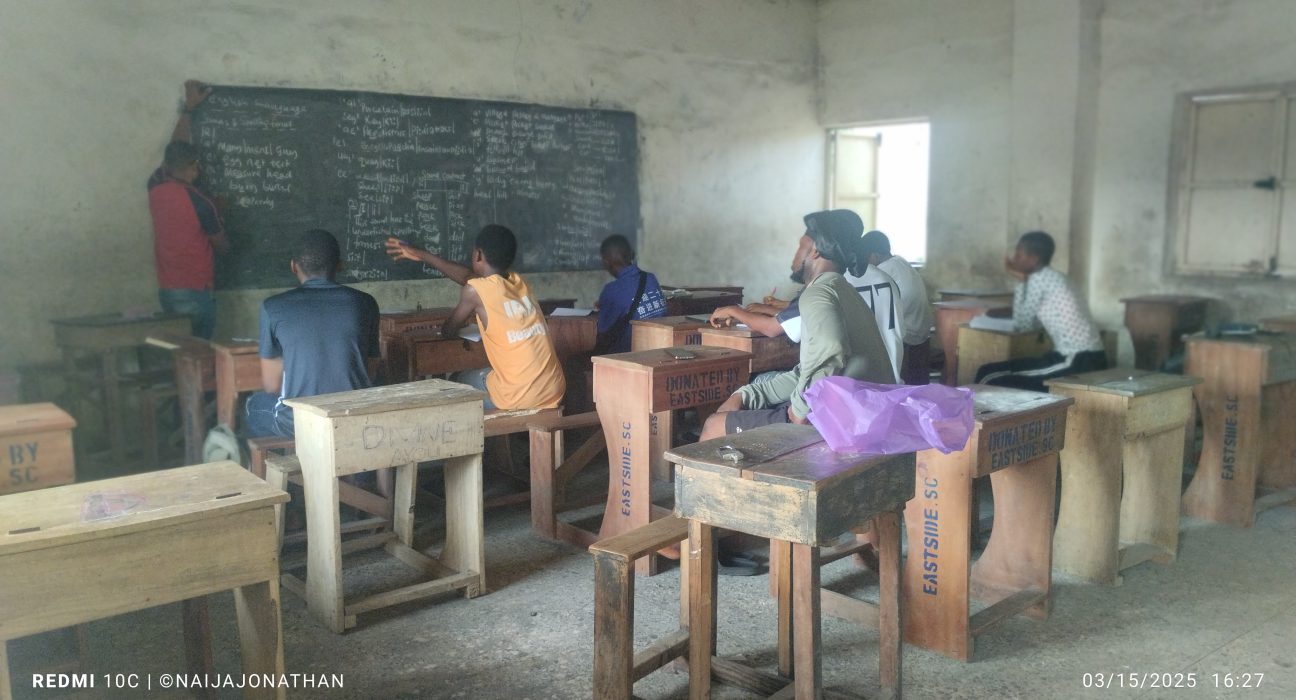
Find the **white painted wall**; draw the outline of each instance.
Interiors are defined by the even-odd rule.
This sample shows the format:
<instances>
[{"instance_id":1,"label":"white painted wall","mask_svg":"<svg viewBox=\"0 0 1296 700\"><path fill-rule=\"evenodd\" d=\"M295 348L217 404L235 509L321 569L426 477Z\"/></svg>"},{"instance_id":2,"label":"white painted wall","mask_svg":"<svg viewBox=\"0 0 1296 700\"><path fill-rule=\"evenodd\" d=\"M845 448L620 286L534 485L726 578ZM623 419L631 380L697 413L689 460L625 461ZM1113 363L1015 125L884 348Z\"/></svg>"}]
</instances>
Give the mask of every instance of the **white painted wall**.
<instances>
[{"instance_id":1,"label":"white painted wall","mask_svg":"<svg viewBox=\"0 0 1296 700\"><path fill-rule=\"evenodd\" d=\"M1013 7L1012 0L826 0L820 4L819 35L821 120L831 126L916 118L930 119L931 128L927 266L923 275L929 285L944 287L1005 286L1002 265L1008 238Z\"/></svg>"},{"instance_id":2,"label":"white painted wall","mask_svg":"<svg viewBox=\"0 0 1296 700\"><path fill-rule=\"evenodd\" d=\"M0 221L0 367L50 357L54 349L48 318L154 305L156 292L144 182L169 137L183 80L191 77L222 84L354 89L626 109L639 114L643 229L640 260L667 282L679 284L742 284L758 297L773 280L785 280L802 213L819 207L823 197L823 135L815 114L816 9L813 0L544 0L318 0L311 2L0 0ZM386 307L448 304L458 295L451 282L363 284ZM590 304L605 280L603 272L531 275L532 286L543 296L575 296ZM257 305L267 292L221 294L220 334L250 335L255 331Z\"/></svg>"},{"instance_id":3,"label":"white painted wall","mask_svg":"<svg viewBox=\"0 0 1296 700\"><path fill-rule=\"evenodd\" d=\"M1296 42L1292 42L1292 28L1296 26L1296 3L1286 0L1140 0L1136 2L1108 2L1101 21L1101 72L1090 273L1091 303L1100 320L1116 326L1123 322L1120 297L1148 293L1186 293L1219 298L1227 315L1247 321L1296 310L1296 285L1292 280L1186 277L1166 274L1167 198L1170 174L1171 127L1176 94L1207 89L1256 86L1296 80Z\"/></svg>"}]
</instances>

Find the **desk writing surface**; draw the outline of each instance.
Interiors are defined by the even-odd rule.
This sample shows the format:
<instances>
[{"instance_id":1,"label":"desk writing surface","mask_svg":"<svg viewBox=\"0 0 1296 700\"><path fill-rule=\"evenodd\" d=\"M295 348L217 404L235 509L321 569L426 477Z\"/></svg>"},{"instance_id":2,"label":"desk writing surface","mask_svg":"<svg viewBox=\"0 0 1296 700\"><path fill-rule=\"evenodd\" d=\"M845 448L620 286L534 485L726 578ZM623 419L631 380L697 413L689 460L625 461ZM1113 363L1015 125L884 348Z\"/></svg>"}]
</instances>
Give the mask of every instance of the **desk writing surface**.
<instances>
[{"instance_id":1,"label":"desk writing surface","mask_svg":"<svg viewBox=\"0 0 1296 700\"><path fill-rule=\"evenodd\" d=\"M185 333L190 331L192 323L188 316L168 313L157 313L140 317L129 317L116 313L112 314L102 314L52 320L58 345L67 348L82 348L88 350L109 350L143 344L148 336L161 332Z\"/></svg>"},{"instance_id":2,"label":"desk writing surface","mask_svg":"<svg viewBox=\"0 0 1296 700\"><path fill-rule=\"evenodd\" d=\"M0 406L0 437L12 435L22 435L57 430L70 430L76 426L76 421L67 413L51 402Z\"/></svg>"},{"instance_id":3,"label":"desk writing surface","mask_svg":"<svg viewBox=\"0 0 1296 700\"><path fill-rule=\"evenodd\" d=\"M1200 334L1185 338L1191 358L1193 346L1210 346L1222 351L1231 351L1260 353L1264 358L1264 373L1261 383L1272 384L1296 380L1296 333L1278 333L1266 332L1249 335L1223 336L1218 338L1209 338Z\"/></svg>"},{"instance_id":4,"label":"desk writing surface","mask_svg":"<svg viewBox=\"0 0 1296 700\"><path fill-rule=\"evenodd\" d=\"M1046 455L1059 452L1064 444L1067 409L1076 402L1073 397L986 385L969 385L974 394L975 428L963 451L970 451L976 455L975 476L982 476L998 470L1032 461Z\"/></svg>"},{"instance_id":5,"label":"desk writing surface","mask_svg":"<svg viewBox=\"0 0 1296 700\"><path fill-rule=\"evenodd\" d=\"M147 344L167 350L187 353L197 355L212 355L212 346L208 341L188 334L164 332L151 334L144 339Z\"/></svg>"},{"instance_id":6,"label":"desk writing surface","mask_svg":"<svg viewBox=\"0 0 1296 700\"><path fill-rule=\"evenodd\" d=\"M288 400L284 402L294 409L326 417L355 416L402 410L433 407L486 399L486 394L467 385L438 379L420 381Z\"/></svg>"},{"instance_id":7,"label":"desk writing surface","mask_svg":"<svg viewBox=\"0 0 1296 700\"><path fill-rule=\"evenodd\" d=\"M218 512L233 513L288 501L288 494L270 486L236 463L224 461L0 496L0 556L107 537L199 519Z\"/></svg>"},{"instance_id":8,"label":"desk writing surface","mask_svg":"<svg viewBox=\"0 0 1296 700\"><path fill-rule=\"evenodd\" d=\"M1046 386L1111 394L1127 397L1134 397L1188 387L1203 382L1200 378L1188 376L1167 374L1146 370L1123 368L1117 368L1075 375L1070 375L1045 381Z\"/></svg>"},{"instance_id":9,"label":"desk writing surface","mask_svg":"<svg viewBox=\"0 0 1296 700\"><path fill-rule=\"evenodd\" d=\"M259 345L258 341L224 339L220 341L214 340L210 343L212 347L219 351L225 352L232 355L243 355L257 353L259 349Z\"/></svg>"},{"instance_id":10,"label":"desk writing surface","mask_svg":"<svg viewBox=\"0 0 1296 700\"><path fill-rule=\"evenodd\" d=\"M675 316L666 316L647 319L638 319L629 321L632 327L664 328L677 331L698 329L708 326L707 322L693 318L688 315L677 315Z\"/></svg>"}]
</instances>

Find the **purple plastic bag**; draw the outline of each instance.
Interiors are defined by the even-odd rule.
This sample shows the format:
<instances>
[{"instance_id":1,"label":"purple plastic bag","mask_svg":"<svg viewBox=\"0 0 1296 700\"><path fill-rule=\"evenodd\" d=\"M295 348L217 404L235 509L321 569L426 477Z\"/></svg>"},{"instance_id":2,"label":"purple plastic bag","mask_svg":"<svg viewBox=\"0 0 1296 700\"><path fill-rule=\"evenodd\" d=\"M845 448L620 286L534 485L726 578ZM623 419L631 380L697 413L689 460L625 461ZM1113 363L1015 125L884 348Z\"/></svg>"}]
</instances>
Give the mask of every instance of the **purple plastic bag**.
<instances>
[{"instance_id":1,"label":"purple plastic bag","mask_svg":"<svg viewBox=\"0 0 1296 700\"><path fill-rule=\"evenodd\" d=\"M895 454L935 448L945 454L964 448L974 428L973 390L936 384L920 386L876 384L838 376L819 379L804 394L811 411L807 417L834 451L873 454Z\"/></svg>"}]
</instances>

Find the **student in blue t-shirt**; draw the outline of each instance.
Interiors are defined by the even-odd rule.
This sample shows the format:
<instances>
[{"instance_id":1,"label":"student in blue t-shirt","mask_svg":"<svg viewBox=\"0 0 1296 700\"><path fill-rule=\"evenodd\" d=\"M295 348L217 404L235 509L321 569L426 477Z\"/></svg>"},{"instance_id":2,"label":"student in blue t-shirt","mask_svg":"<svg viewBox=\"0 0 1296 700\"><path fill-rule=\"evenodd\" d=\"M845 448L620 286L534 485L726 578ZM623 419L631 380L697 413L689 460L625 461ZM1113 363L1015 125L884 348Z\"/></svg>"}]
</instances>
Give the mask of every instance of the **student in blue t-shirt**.
<instances>
[{"instance_id":1,"label":"student in blue t-shirt","mask_svg":"<svg viewBox=\"0 0 1296 700\"><path fill-rule=\"evenodd\" d=\"M623 235L611 235L602 242L600 252L604 267L615 279L603 288L598 301L598 341L595 354L629 352L631 344L630 320L653 318L666 315L666 301L654 274L642 271L634 262L635 253L628 240Z\"/></svg>"},{"instance_id":2,"label":"student in blue t-shirt","mask_svg":"<svg viewBox=\"0 0 1296 700\"><path fill-rule=\"evenodd\" d=\"M379 356L378 337L379 308L375 299L369 294L338 284L334 279L340 268L340 248L334 235L317 228L304 233L289 267L300 282L298 287L266 299L261 305L259 345L263 391L252 394L245 405L247 438L274 435L294 437L292 410L282 400L371 387L370 360Z\"/></svg>"}]
</instances>

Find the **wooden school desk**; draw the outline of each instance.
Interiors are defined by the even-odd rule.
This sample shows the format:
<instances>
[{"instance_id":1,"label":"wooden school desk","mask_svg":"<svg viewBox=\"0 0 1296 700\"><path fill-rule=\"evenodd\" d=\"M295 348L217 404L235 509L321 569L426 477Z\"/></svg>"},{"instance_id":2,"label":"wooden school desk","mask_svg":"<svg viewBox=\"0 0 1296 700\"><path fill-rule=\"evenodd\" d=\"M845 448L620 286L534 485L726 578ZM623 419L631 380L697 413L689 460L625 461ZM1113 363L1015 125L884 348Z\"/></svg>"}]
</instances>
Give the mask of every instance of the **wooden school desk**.
<instances>
[{"instance_id":1,"label":"wooden school desk","mask_svg":"<svg viewBox=\"0 0 1296 700\"><path fill-rule=\"evenodd\" d=\"M1130 333L1135 355L1135 368L1157 372L1169 357L1183 350L1182 336L1202 330L1209 299L1201 297L1176 295L1146 295L1121 299L1125 306L1125 324Z\"/></svg>"},{"instance_id":2,"label":"wooden school desk","mask_svg":"<svg viewBox=\"0 0 1296 700\"><path fill-rule=\"evenodd\" d=\"M1185 373L1205 380L1193 389L1202 420L1203 446L1196 472L1183 497L1183 512L1191 517L1250 528L1257 512L1296 498L1296 430L1292 429L1291 418L1296 409L1296 334L1261 334L1213 339L1199 335L1188 337ZM1276 490L1257 500L1257 487Z\"/></svg>"},{"instance_id":3,"label":"wooden school desk","mask_svg":"<svg viewBox=\"0 0 1296 700\"><path fill-rule=\"evenodd\" d=\"M437 332L452 312L452 307L435 307L412 311L381 313L379 321L379 349L385 383L398 383L411 380L408 375L409 359L406 353L407 346L401 338L410 332L427 331Z\"/></svg>"},{"instance_id":4,"label":"wooden school desk","mask_svg":"<svg viewBox=\"0 0 1296 700\"><path fill-rule=\"evenodd\" d=\"M607 502L599 535L582 542L587 546L597 540L630 531L653 520L651 497L652 469L670 446L669 418L672 410L720 404L749 380L750 354L731 349L690 346L687 350L696 356L692 359L676 359L663 349L594 357L594 399L605 436L609 458L609 485ZM653 556L637 561L637 571L648 574L654 566Z\"/></svg>"},{"instance_id":5,"label":"wooden school desk","mask_svg":"<svg viewBox=\"0 0 1296 700\"><path fill-rule=\"evenodd\" d=\"M1010 289L943 289L937 291L942 302L969 300L1000 306L1012 306L1014 291Z\"/></svg>"},{"instance_id":6,"label":"wooden school desk","mask_svg":"<svg viewBox=\"0 0 1296 700\"><path fill-rule=\"evenodd\" d=\"M70 415L51 402L0 406L0 494L14 493L73 483L76 477L72 432L77 423Z\"/></svg>"},{"instance_id":7,"label":"wooden school desk","mask_svg":"<svg viewBox=\"0 0 1296 700\"><path fill-rule=\"evenodd\" d=\"M903 578L906 641L966 662L972 660L976 637L1018 612L1037 619L1046 618L1050 610L1052 534L1058 457L1067 431L1067 410L1074 398L992 386L973 385L976 417L975 428L964 449L947 455L933 448L918 453L915 495L904 510L909 547ZM973 564L971 558L971 527L980 520L971 511L974 479L989 474L994 494L994 522L983 555ZM970 617L973 597L990 606Z\"/></svg>"},{"instance_id":8,"label":"wooden school desk","mask_svg":"<svg viewBox=\"0 0 1296 700\"><path fill-rule=\"evenodd\" d=\"M439 330L410 331L399 339L405 344L404 352L408 359L407 379L418 379L471 369L490 367L483 342L456 338L442 338ZM547 317L546 322L555 345L555 350L560 361L584 353L592 352L597 338L597 319L593 316L583 317Z\"/></svg>"},{"instance_id":9,"label":"wooden school desk","mask_svg":"<svg viewBox=\"0 0 1296 700\"><path fill-rule=\"evenodd\" d=\"M767 337L760 333L749 329L718 329L706 327L700 329L702 346L727 347L747 352L752 354L750 371L752 376L768 371L792 369L799 361L800 346L782 335L775 337Z\"/></svg>"},{"instance_id":10,"label":"wooden school desk","mask_svg":"<svg viewBox=\"0 0 1296 700\"><path fill-rule=\"evenodd\" d=\"M307 513L307 578L304 591L310 612L337 634L355 625L358 614L461 589L469 599L485 591L482 483L483 409L484 393L446 380L430 380L289 400L284 402L294 409L297 457L300 463ZM396 467L392 533L386 533L382 545L389 554L425 575L425 580L349 602L344 599L339 504L339 476ZM418 463L444 460L446 517L445 545L437 559L413 548L413 517Z\"/></svg>"},{"instance_id":11,"label":"wooden school desk","mask_svg":"<svg viewBox=\"0 0 1296 700\"><path fill-rule=\"evenodd\" d=\"M694 317L678 315L630 321L631 331L631 350L636 351L701 344L701 329L708 326L706 318L701 315Z\"/></svg>"},{"instance_id":12,"label":"wooden school desk","mask_svg":"<svg viewBox=\"0 0 1296 700\"><path fill-rule=\"evenodd\" d=\"M215 353L208 341L186 334L165 333L148 336L146 343L171 352L185 448L185 464L196 464L202 462L202 448L208 430L204 402L205 393L216 389L215 372Z\"/></svg>"},{"instance_id":13,"label":"wooden school desk","mask_svg":"<svg viewBox=\"0 0 1296 700\"><path fill-rule=\"evenodd\" d=\"M967 323L959 327L957 346L957 385L967 385L975 381L977 371L985 364L1013 359L1043 355L1052 349L1051 339L1042 329L1018 332L1006 332L971 328Z\"/></svg>"},{"instance_id":14,"label":"wooden school desk","mask_svg":"<svg viewBox=\"0 0 1296 700\"><path fill-rule=\"evenodd\" d=\"M1260 321L1260 327L1265 330L1274 332L1285 333L1289 333L1296 332L1296 315L1287 315L1267 318Z\"/></svg>"},{"instance_id":15,"label":"wooden school desk","mask_svg":"<svg viewBox=\"0 0 1296 700\"><path fill-rule=\"evenodd\" d=\"M987 301L980 299L961 299L953 301L941 301L933 304L937 338L942 348L945 360L942 370L942 383L954 387L957 383L959 327L977 316L1001 309L1011 309L1011 300L1006 304L996 301Z\"/></svg>"},{"instance_id":16,"label":"wooden school desk","mask_svg":"<svg viewBox=\"0 0 1296 700\"><path fill-rule=\"evenodd\" d=\"M214 353L217 399L216 422L236 430L238 425L237 417L238 399L241 393L261 390L262 386L258 341L231 340L211 341Z\"/></svg>"},{"instance_id":17,"label":"wooden school desk","mask_svg":"<svg viewBox=\"0 0 1296 700\"><path fill-rule=\"evenodd\" d=\"M1052 393L1076 400L1069 412L1065 448L1061 454L1061 500L1054 538L1053 568L1097 583L1118 584L1120 571L1151 559L1164 565L1174 561L1177 554L1185 427L1192 410L1192 387L1202 382L1199 378L1120 368L1069 376L1046 381Z\"/></svg>"},{"instance_id":18,"label":"wooden school desk","mask_svg":"<svg viewBox=\"0 0 1296 700\"><path fill-rule=\"evenodd\" d=\"M822 698L820 546L831 546L838 536L873 522L879 533L880 591L876 614L880 628L879 659L882 697L901 697L901 626L899 513L915 491L914 454L875 456L832 452L813 427L788 424L764 427L671 450L666 458L677 466L675 515L689 519L688 576L689 681L691 698L708 697L712 675L766 693L792 677L791 689L796 698ZM730 529L788 544L771 550L783 553L778 590L778 666L783 679L714 657L718 605L713 528Z\"/></svg>"},{"instance_id":19,"label":"wooden school desk","mask_svg":"<svg viewBox=\"0 0 1296 700\"><path fill-rule=\"evenodd\" d=\"M687 294L677 294L667 299L667 312L668 316L693 315L709 315L715 310L724 306L741 305L743 301L742 292L710 290L690 290Z\"/></svg>"},{"instance_id":20,"label":"wooden school desk","mask_svg":"<svg viewBox=\"0 0 1296 700\"><path fill-rule=\"evenodd\" d=\"M188 315L159 313L136 318L127 317L120 314L107 314L54 320L55 339L62 352L70 376L76 376L76 359L82 355L98 356L100 368L94 382L103 390L105 416L111 455L114 464L121 464L125 459L125 438L122 418L124 410L121 391L121 377L118 369L122 353L145 344L147 337L160 333L190 333L192 325Z\"/></svg>"},{"instance_id":21,"label":"wooden school desk","mask_svg":"<svg viewBox=\"0 0 1296 700\"><path fill-rule=\"evenodd\" d=\"M232 462L218 462L4 496L0 496L0 599L6 602L0 609L0 698L11 698L4 642L11 639L233 589L235 600L245 674L284 674L278 576L278 544L272 508L289 497ZM284 689L247 688L246 698L284 698Z\"/></svg>"}]
</instances>

